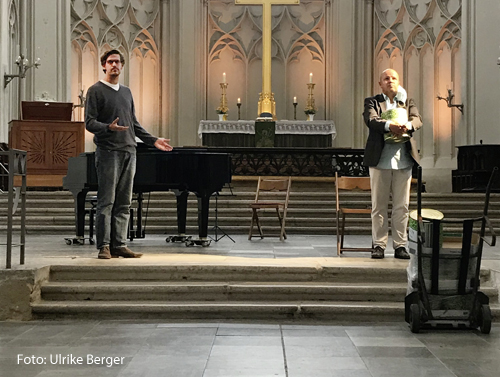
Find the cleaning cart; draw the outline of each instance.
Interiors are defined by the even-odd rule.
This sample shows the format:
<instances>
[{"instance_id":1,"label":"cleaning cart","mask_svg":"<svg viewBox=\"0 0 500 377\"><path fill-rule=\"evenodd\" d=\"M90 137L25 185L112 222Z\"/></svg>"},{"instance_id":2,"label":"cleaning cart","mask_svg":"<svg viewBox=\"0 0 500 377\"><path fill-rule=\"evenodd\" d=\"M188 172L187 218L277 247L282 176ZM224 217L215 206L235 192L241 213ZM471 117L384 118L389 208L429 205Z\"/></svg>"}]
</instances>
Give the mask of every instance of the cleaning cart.
<instances>
[{"instance_id":1,"label":"cleaning cart","mask_svg":"<svg viewBox=\"0 0 500 377\"><path fill-rule=\"evenodd\" d=\"M413 241L410 234L410 262L408 268L408 293L405 299L405 319L413 333L418 333L423 326L438 327L445 326L479 328L484 335L490 332L492 319L488 296L479 290L480 284L480 272L483 242L493 247L496 242L496 237L488 217L488 212L490 193L498 168L493 169L486 191L483 214L479 217L462 220L450 220L435 218L426 218L422 210L421 196L422 178L421 166L418 171L417 212L416 236ZM462 234L447 235L442 232L443 224L462 224ZM491 240L485 240L486 226L491 234Z\"/></svg>"}]
</instances>

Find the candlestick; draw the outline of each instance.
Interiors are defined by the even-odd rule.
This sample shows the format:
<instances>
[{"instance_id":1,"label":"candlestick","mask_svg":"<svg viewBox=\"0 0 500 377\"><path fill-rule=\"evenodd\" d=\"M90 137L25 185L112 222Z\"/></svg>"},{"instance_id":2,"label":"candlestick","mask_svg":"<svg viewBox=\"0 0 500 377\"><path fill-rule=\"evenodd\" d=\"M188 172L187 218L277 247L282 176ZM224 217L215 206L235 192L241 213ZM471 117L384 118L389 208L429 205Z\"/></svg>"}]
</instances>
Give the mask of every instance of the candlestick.
<instances>
[{"instance_id":1,"label":"candlestick","mask_svg":"<svg viewBox=\"0 0 500 377\"><path fill-rule=\"evenodd\" d=\"M310 73L309 79L309 83L313 83L313 73Z\"/></svg>"},{"instance_id":2,"label":"candlestick","mask_svg":"<svg viewBox=\"0 0 500 377\"><path fill-rule=\"evenodd\" d=\"M441 97L438 92L437 99L440 100L444 100L449 108L455 107L460 111L463 113L463 109L464 107L463 103L461 104L456 104L452 103L455 96L455 95L452 90L452 89L447 88L448 96L446 97Z\"/></svg>"},{"instance_id":3,"label":"candlestick","mask_svg":"<svg viewBox=\"0 0 500 377\"><path fill-rule=\"evenodd\" d=\"M296 102L293 103L294 109L294 120L297 120L297 107L298 103Z\"/></svg>"},{"instance_id":4,"label":"candlestick","mask_svg":"<svg viewBox=\"0 0 500 377\"><path fill-rule=\"evenodd\" d=\"M224 71L223 75L223 79L222 83L226 83L226 74Z\"/></svg>"},{"instance_id":5,"label":"candlestick","mask_svg":"<svg viewBox=\"0 0 500 377\"><path fill-rule=\"evenodd\" d=\"M242 105L239 98L238 99L238 104L237 102L238 112L238 120L241 120L241 105Z\"/></svg>"}]
</instances>

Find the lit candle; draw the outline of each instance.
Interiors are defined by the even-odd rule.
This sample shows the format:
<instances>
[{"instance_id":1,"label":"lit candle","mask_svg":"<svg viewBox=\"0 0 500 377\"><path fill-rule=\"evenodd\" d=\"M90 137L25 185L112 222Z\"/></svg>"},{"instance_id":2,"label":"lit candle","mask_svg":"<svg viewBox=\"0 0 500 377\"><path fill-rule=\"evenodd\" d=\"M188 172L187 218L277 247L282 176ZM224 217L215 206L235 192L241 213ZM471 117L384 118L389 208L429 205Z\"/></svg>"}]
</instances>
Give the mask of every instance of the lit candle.
<instances>
[{"instance_id":1,"label":"lit candle","mask_svg":"<svg viewBox=\"0 0 500 377\"><path fill-rule=\"evenodd\" d=\"M293 101L293 103L297 103L297 97L294 96Z\"/></svg>"},{"instance_id":2,"label":"lit candle","mask_svg":"<svg viewBox=\"0 0 500 377\"><path fill-rule=\"evenodd\" d=\"M226 74L224 71L223 76L223 83L226 83Z\"/></svg>"},{"instance_id":3,"label":"lit candle","mask_svg":"<svg viewBox=\"0 0 500 377\"><path fill-rule=\"evenodd\" d=\"M239 104L241 104L241 100L239 97L237 100L238 105Z\"/></svg>"},{"instance_id":4,"label":"lit candle","mask_svg":"<svg viewBox=\"0 0 500 377\"><path fill-rule=\"evenodd\" d=\"M310 73L309 80L310 83L313 83L313 73Z\"/></svg>"}]
</instances>

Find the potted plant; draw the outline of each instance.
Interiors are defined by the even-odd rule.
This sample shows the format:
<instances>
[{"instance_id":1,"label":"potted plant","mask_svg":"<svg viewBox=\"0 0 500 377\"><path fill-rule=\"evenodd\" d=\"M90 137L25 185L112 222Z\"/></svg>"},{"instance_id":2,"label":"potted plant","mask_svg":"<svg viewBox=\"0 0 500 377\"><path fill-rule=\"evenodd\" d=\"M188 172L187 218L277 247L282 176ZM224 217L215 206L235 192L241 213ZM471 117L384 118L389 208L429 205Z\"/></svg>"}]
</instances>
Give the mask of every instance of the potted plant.
<instances>
[{"instance_id":1,"label":"potted plant","mask_svg":"<svg viewBox=\"0 0 500 377\"><path fill-rule=\"evenodd\" d=\"M305 111L305 113L308 117L307 121L313 121L314 117L314 113L315 114L317 110L314 108L306 108Z\"/></svg>"},{"instance_id":2,"label":"potted plant","mask_svg":"<svg viewBox=\"0 0 500 377\"><path fill-rule=\"evenodd\" d=\"M228 110L227 108L222 108L220 107L216 109L216 112L219 116L219 121L225 121L227 120L227 116Z\"/></svg>"}]
</instances>

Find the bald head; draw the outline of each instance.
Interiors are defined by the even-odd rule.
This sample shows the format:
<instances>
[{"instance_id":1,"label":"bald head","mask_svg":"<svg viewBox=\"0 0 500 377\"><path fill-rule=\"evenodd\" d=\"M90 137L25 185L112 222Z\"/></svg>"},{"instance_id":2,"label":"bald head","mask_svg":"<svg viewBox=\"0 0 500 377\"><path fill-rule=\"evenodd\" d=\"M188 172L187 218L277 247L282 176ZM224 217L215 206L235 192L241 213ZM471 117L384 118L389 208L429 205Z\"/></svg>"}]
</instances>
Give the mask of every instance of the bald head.
<instances>
[{"instance_id":1,"label":"bald head","mask_svg":"<svg viewBox=\"0 0 500 377\"><path fill-rule=\"evenodd\" d=\"M391 69L386 69L381 73L380 78L379 84L383 92L386 96L390 98L391 102L392 102L397 93L399 85L399 75L395 70Z\"/></svg>"}]
</instances>

